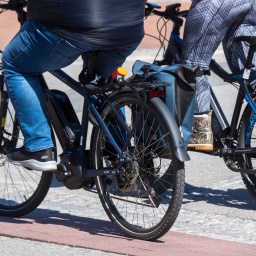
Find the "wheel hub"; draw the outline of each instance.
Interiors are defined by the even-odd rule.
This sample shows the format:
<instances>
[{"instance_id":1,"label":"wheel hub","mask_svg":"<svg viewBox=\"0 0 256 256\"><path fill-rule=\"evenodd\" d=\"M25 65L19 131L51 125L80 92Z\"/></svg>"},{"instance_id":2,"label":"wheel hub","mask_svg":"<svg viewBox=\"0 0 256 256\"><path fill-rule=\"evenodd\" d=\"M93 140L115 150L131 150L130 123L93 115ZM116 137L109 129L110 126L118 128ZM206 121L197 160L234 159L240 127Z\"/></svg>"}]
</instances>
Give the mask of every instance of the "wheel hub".
<instances>
[{"instance_id":1,"label":"wheel hub","mask_svg":"<svg viewBox=\"0 0 256 256\"><path fill-rule=\"evenodd\" d=\"M132 191L136 190L137 186L136 181L138 177L139 173L139 165L136 160L131 160L131 161L124 164L121 168L121 173L119 179L118 178L119 182L118 181L119 186L122 191Z\"/></svg>"}]
</instances>

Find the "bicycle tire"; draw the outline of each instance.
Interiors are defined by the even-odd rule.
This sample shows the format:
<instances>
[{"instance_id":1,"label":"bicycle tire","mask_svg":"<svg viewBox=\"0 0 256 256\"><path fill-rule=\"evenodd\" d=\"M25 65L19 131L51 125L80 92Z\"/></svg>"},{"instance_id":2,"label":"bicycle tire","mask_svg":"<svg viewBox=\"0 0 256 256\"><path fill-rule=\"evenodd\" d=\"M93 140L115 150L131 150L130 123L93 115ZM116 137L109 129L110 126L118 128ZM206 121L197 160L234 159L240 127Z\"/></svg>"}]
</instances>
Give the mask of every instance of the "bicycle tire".
<instances>
[{"instance_id":1,"label":"bicycle tire","mask_svg":"<svg viewBox=\"0 0 256 256\"><path fill-rule=\"evenodd\" d=\"M239 147L243 148L244 147L256 147L256 140L255 142L256 134L256 126L255 128L256 118L252 116L254 115L254 113L250 106L248 104L242 115L241 120L239 126L239 138L238 143ZM251 174L241 173L241 176L245 186L254 199L256 199L256 174ZM251 169L256 169L256 154L244 154L243 158L246 168Z\"/></svg>"},{"instance_id":2,"label":"bicycle tire","mask_svg":"<svg viewBox=\"0 0 256 256\"><path fill-rule=\"evenodd\" d=\"M4 216L19 217L29 213L38 207L39 205L44 199L50 187L52 179L52 172L41 172L30 170L28 170L21 166L15 166L8 162L6 158L6 152L11 148L23 146L23 139L13 107L10 101L8 103L6 118L1 115L1 120L2 124L5 123L1 138L0 167L0 216ZM0 96L6 92L0 91Z\"/></svg>"},{"instance_id":3,"label":"bicycle tire","mask_svg":"<svg viewBox=\"0 0 256 256\"><path fill-rule=\"evenodd\" d=\"M177 159L175 155L172 143L172 139L166 125L156 107L149 101L145 104L130 92L123 92L112 98L111 103L115 110L119 111L125 111L125 121L130 130L135 125L138 118L144 122L138 122L128 148L127 154L135 154L138 166L138 170L133 173L126 170L118 177L118 185L120 190L124 192L131 191L136 191L137 188L143 189L154 188L156 195L155 197L147 196L131 196L122 197L109 193L109 187L113 181L109 176L100 176L96 177L96 185L99 197L105 211L110 219L125 235L136 239L149 240L155 240L159 238L169 231L176 219L180 210L183 198L185 182L185 176L184 163ZM117 160L116 153L110 150L108 140L101 128L95 128L92 133L92 139L91 143L92 153L92 163L96 168L100 168L108 166L115 167ZM119 138L118 143L121 148L126 142L127 135L121 129L117 119L109 105L106 105L102 111L101 115L105 123L112 132L112 136ZM137 115L142 109L142 116Z\"/></svg>"}]
</instances>

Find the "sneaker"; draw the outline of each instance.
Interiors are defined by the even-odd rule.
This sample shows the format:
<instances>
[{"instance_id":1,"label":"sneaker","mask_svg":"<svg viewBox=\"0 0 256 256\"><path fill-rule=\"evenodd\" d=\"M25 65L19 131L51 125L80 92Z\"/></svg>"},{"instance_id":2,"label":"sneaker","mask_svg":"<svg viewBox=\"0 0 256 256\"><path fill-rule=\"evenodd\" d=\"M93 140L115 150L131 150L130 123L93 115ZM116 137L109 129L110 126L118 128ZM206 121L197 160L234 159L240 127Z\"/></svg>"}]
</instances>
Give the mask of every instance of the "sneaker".
<instances>
[{"instance_id":1,"label":"sneaker","mask_svg":"<svg viewBox=\"0 0 256 256\"><path fill-rule=\"evenodd\" d=\"M192 133L188 146L188 150L198 150L209 151L213 151L213 135L211 127L211 111L207 116L207 114L201 115L195 115L194 118L193 128Z\"/></svg>"},{"instance_id":2,"label":"sneaker","mask_svg":"<svg viewBox=\"0 0 256 256\"><path fill-rule=\"evenodd\" d=\"M53 148L46 149L41 151L33 152L29 152L25 150L24 145L23 147L9 150L6 156L8 161L13 164L16 165L22 166L26 168L31 170L42 171L53 171L57 169L57 163L54 158L54 153L52 149Z\"/></svg>"}]
</instances>

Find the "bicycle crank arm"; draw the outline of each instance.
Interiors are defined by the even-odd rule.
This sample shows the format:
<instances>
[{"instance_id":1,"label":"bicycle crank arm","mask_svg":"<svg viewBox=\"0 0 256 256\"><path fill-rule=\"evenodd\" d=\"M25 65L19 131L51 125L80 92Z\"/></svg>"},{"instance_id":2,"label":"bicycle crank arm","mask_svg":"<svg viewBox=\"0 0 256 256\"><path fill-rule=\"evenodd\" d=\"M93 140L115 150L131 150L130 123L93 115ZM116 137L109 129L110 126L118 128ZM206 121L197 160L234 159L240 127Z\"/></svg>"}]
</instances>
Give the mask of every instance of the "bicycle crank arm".
<instances>
[{"instance_id":1,"label":"bicycle crank arm","mask_svg":"<svg viewBox=\"0 0 256 256\"><path fill-rule=\"evenodd\" d=\"M227 156L237 154L249 154L256 153L256 147L251 147L253 148L234 148L220 149L216 149L213 154L219 156Z\"/></svg>"},{"instance_id":2,"label":"bicycle crank arm","mask_svg":"<svg viewBox=\"0 0 256 256\"><path fill-rule=\"evenodd\" d=\"M115 177L113 177L112 182L108 189L108 192L114 195L122 197L146 197L150 196L151 197L155 197L155 192L153 188L147 189L146 190L134 189L131 191L124 191L120 189L118 185L117 180Z\"/></svg>"},{"instance_id":3,"label":"bicycle crank arm","mask_svg":"<svg viewBox=\"0 0 256 256\"><path fill-rule=\"evenodd\" d=\"M239 160L238 161L238 162L234 159L233 158L229 159L227 158L225 162L226 166L231 170L234 172L237 172L249 174L256 174L256 169L246 169L246 167L243 168L243 167L238 164Z\"/></svg>"},{"instance_id":4,"label":"bicycle crank arm","mask_svg":"<svg viewBox=\"0 0 256 256\"><path fill-rule=\"evenodd\" d=\"M118 188L114 187L111 185L108 190L111 194L122 197L141 197L150 196L154 196L155 194L154 190L151 188L152 189L143 190L127 191L123 191Z\"/></svg>"},{"instance_id":5,"label":"bicycle crank arm","mask_svg":"<svg viewBox=\"0 0 256 256\"><path fill-rule=\"evenodd\" d=\"M87 169L86 168L85 173L86 178L93 178L97 176L109 175L114 176L118 175L120 171L117 169Z\"/></svg>"},{"instance_id":6,"label":"bicycle crank arm","mask_svg":"<svg viewBox=\"0 0 256 256\"><path fill-rule=\"evenodd\" d=\"M246 169L234 168L229 166L229 169L233 171L233 172L237 172L249 174L254 174L255 176L256 172L256 169Z\"/></svg>"}]
</instances>

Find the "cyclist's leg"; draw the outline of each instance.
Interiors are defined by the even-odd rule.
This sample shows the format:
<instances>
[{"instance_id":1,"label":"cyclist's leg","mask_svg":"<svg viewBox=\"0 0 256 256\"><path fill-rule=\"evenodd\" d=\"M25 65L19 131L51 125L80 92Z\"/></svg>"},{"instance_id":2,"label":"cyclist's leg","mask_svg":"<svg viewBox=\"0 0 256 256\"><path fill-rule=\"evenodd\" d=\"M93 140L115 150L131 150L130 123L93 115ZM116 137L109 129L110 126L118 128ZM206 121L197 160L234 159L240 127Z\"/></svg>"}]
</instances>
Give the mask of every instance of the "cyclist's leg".
<instances>
[{"instance_id":1,"label":"cyclist's leg","mask_svg":"<svg viewBox=\"0 0 256 256\"><path fill-rule=\"evenodd\" d=\"M51 136L49 123L46 116L45 106L43 93L38 82L37 75L46 71L60 68L69 65L78 58L82 51L86 50L86 46L82 49L71 44L62 38L50 32L38 22L32 21L27 21L18 33L6 48L3 54L3 68L5 75L8 92L17 114L22 132L25 138L24 142L25 150L23 147L22 151L15 151L8 155L9 160L13 160L13 163L24 165L33 158L30 153L40 151L43 155L46 149L53 147ZM46 162L52 162L49 168L54 168L55 163L51 161ZM47 150L47 156L51 159L50 152ZM24 161L19 158L25 157ZM36 167L33 169L41 169Z\"/></svg>"},{"instance_id":2,"label":"cyclist's leg","mask_svg":"<svg viewBox=\"0 0 256 256\"><path fill-rule=\"evenodd\" d=\"M127 47L117 48L113 50L103 51L98 54L96 62L96 70L99 71L102 76L102 77L107 78L119 67L123 64L128 56L132 54L135 49L137 48L138 44ZM108 63L107 64L107 65L104 64Z\"/></svg>"},{"instance_id":3,"label":"cyclist's leg","mask_svg":"<svg viewBox=\"0 0 256 256\"><path fill-rule=\"evenodd\" d=\"M32 21L26 23L19 33L14 38L6 48L3 54L3 67L8 91L12 102L18 116L21 129L25 138L24 144L26 149L27 150L32 152L42 150L53 146L50 133L50 127L46 115L44 103L44 97L41 89L38 83L37 74L42 73L50 69L55 68L54 63L55 62L51 54L54 52L50 48L50 39L55 44L61 42L60 38L52 36L52 39L42 30L46 30L38 23ZM73 57L72 61L76 59Z\"/></svg>"},{"instance_id":4,"label":"cyclist's leg","mask_svg":"<svg viewBox=\"0 0 256 256\"><path fill-rule=\"evenodd\" d=\"M97 53L97 57L95 65L95 72L99 74L104 80L108 80L108 79L118 67L122 66L128 56L132 54L132 53L137 47L139 43L128 47L117 48L113 50L109 50L101 51ZM114 136L115 141L119 145L121 145L121 140L120 136L115 136L118 134L113 130L114 128L113 127L109 127L110 131ZM122 126L119 126L118 129L121 134L124 139L126 135L126 132ZM121 109L120 112L121 117L125 120L126 118L124 109ZM82 56L85 64L86 63L87 63L88 54L84 54ZM112 145L110 143L106 143L108 148L112 148ZM86 64L85 67L86 69Z\"/></svg>"},{"instance_id":5,"label":"cyclist's leg","mask_svg":"<svg viewBox=\"0 0 256 256\"><path fill-rule=\"evenodd\" d=\"M201 0L196 4L192 4L192 6L187 17L184 35L183 47L182 51L183 55L182 60L187 64L195 66L199 66L204 69L208 69L212 56L224 38L230 26L236 21L245 16L252 6L252 2L240 0L233 1L235 0ZM205 78L205 84L203 89L198 93L196 98L198 109L194 109L196 113L208 112L210 108L209 102L204 101L204 96L200 96L203 94L210 93L209 88L207 85L207 78ZM204 83L200 83L197 89Z\"/></svg>"},{"instance_id":6,"label":"cyclist's leg","mask_svg":"<svg viewBox=\"0 0 256 256\"><path fill-rule=\"evenodd\" d=\"M139 43L126 47L117 48L112 50L103 50L98 52L97 55L95 66L95 72L99 75L104 79L108 79L117 68L121 66L125 61L128 56L132 54L139 44ZM86 69L88 68L89 53L87 52L82 54L82 58L84 63L83 67Z\"/></svg>"},{"instance_id":7,"label":"cyclist's leg","mask_svg":"<svg viewBox=\"0 0 256 256\"><path fill-rule=\"evenodd\" d=\"M247 43L243 42L235 42L235 38L241 36L249 36L256 35L256 18L255 20L256 12L256 1L250 0L254 3L249 13L244 17L242 21L238 20L231 26L226 35L223 41L223 47L224 51L230 70L235 74L239 74L243 69L246 62L247 57L249 48ZM254 86L256 85L256 72L252 71L250 78L251 85ZM254 63L256 63L256 56L254 56Z\"/></svg>"},{"instance_id":8,"label":"cyclist's leg","mask_svg":"<svg viewBox=\"0 0 256 256\"><path fill-rule=\"evenodd\" d=\"M182 51L183 55L182 58L184 63L194 66L199 66L203 69L208 69L212 56L224 38L230 26L238 19L247 13L252 4L241 0L233 1L232 0L216 1L200 0L202 1L194 1L187 18L184 34L183 48ZM197 78L196 89L196 94L195 113L200 114L195 116L194 124L199 132L193 133L189 147L194 147L201 150L212 150L212 136L210 120L208 113L210 110L210 86L207 77ZM202 131L200 127L205 127Z\"/></svg>"},{"instance_id":9,"label":"cyclist's leg","mask_svg":"<svg viewBox=\"0 0 256 256\"><path fill-rule=\"evenodd\" d=\"M11 99L17 113L22 131L25 137L25 146L27 150L32 152L42 150L53 146L50 135L50 130L49 123L46 117L44 102L44 97L36 75L46 71L55 69L66 66L74 61L79 55L81 50L76 50L76 53L72 53L67 57L64 55L60 57L58 55L71 51L65 40L49 32L39 23L32 21L26 23L19 33L15 37L6 48L3 54L3 67L8 90ZM58 47L55 45L61 45Z\"/></svg>"}]
</instances>

